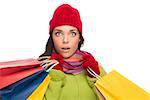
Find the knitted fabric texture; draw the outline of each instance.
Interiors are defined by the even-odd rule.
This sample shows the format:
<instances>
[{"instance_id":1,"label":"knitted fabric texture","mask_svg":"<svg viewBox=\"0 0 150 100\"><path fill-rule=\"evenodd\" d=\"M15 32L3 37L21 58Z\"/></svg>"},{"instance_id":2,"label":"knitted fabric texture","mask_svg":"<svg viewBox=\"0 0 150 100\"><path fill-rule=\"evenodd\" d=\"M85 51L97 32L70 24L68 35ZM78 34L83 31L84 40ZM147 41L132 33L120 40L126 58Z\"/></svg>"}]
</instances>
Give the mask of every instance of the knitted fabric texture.
<instances>
[{"instance_id":1,"label":"knitted fabric texture","mask_svg":"<svg viewBox=\"0 0 150 100\"><path fill-rule=\"evenodd\" d=\"M59 64L54 67L54 69L60 70L66 73L78 74L80 73L84 70L85 70L89 67L93 69L99 76L100 72L97 61L94 58L90 53L84 51L78 50L70 57L66 59L65 59L53 49L53 52L50 59L54 59L58 60ZM92 77L89 73L88 75Z\"/></svg>"},{"instance_id":2,"label":"knitted fabric texture","mask_svg":"<svg viewBox=\"0 0 150 100\"><path fill-rule=\"evenodd\" d=\"M63 4L59 6L55 11L52 18L49 23L50 27L50 31L53 31L54 28L58 26L64 25L68 25L76 27L82 34L82 23L80 17L79 11L71 6L67 4Z\"/></svg>"}]
</instances>

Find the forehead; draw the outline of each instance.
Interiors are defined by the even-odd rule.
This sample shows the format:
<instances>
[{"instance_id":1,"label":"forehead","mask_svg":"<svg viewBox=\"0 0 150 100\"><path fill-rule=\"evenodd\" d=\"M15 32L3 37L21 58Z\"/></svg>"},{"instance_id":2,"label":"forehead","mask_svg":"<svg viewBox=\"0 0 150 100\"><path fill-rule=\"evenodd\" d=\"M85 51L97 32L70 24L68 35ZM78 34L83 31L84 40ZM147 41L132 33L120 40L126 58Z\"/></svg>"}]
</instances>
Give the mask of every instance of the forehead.
<instances>
[{"instance_id":1,"label":"forehead","mask_svg":"<svg viewBox=\"0 0 150 100\"><path fill-rule=\"evenodd\" d=\"M76 27L68 25L61 25L63 26L59 26L55 27L53 31L78 31L78 29Z\"/></svg>"}]
</instances>

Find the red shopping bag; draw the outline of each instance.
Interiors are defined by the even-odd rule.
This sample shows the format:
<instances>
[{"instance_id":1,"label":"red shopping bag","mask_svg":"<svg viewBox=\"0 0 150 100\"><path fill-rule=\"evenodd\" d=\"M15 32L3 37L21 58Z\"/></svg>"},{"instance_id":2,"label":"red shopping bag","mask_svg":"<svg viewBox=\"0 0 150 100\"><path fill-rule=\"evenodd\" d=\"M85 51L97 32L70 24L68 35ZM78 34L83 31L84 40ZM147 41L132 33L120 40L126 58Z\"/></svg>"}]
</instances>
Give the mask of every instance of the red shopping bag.
<instances>
[{"instance_id":1,"label":"red shopping bag","mask_svg":"<svg viewBox=\"0 0 150 100\"><path fill-rule=\"evenodd\" d=\"M32 75L25 78L10 85L2 89L0 89L0 98L3 100L26 100L27 97L33 93L31 92L34 92L36 88L40 85L48 74L49 73L44 70L40 70L42 71L39 71ZM35 98L34 100L36 100Z\"/></svg>"},{"instance_id":2,"label":"red shopping bag","mask_svg":"<svg viewBox=\"0 0 150 100\"><path fill-rule=\"evenodd\" d=\"M38 60L30 58L30 59L16 60L14 61L0 62L0 76L6 75L9 74L16 72L18 72L22 70L30 68L35 67L40 65L40 62Z\"/></svg>"},{"instance_id":3,"label":"red shopping bag","mask_svg":"<svg viewBox=\"0 0 150 100\"><path fill-rule=\"evenodd\" d=\"M43 69L40 65L40 62L38 60L34 59L25 59L23 60L10 61L6 62L0 62L0 89L1 89L20 80L37 72Z\"/></svg>"}]
</instances>

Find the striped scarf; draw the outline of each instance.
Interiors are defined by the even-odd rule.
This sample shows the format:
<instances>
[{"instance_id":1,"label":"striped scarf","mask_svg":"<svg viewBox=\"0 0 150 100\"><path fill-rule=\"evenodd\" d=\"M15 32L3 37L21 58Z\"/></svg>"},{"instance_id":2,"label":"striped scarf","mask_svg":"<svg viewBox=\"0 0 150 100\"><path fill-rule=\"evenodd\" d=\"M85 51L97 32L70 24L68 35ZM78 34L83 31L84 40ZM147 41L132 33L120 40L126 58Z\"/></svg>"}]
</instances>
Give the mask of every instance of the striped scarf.
<instances>
[{"instance_id":1,"label":"striped scarf","mask_svg":"<svg viewBox=\"0 0 150 100\"><path fill-rule=\"evenodd\" d=\"M78 74L82 72L84 70L82 66L83 60L82 55L84 52L85 51L77 50L72 56L66 59L63 58L63 63L60 63L62 67L64 72L67 73ZM55 52L55 51L54 49L52 55L58 54Z\"/></svg>"}]
</instances>

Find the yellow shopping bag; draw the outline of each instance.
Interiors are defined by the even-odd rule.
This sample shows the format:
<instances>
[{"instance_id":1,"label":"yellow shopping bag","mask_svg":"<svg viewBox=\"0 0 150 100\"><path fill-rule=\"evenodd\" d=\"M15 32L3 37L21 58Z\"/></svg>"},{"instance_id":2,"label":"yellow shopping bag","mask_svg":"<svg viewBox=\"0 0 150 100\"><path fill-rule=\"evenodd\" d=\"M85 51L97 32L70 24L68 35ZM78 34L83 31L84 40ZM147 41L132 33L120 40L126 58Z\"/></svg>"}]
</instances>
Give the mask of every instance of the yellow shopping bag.
<instances>
[{"instance_id":1,"label":"yellow shopping bag","mask_svg":"<svg viewBox=\"0 0 150 100\"><path fill-rule=\"evenodd\" d=\"M120 74L116 71L114 70L109 73L106 75L102 77L100 77L93 72L92 69L87 70L93 73L91 73L91 74L96 77L98 78L98 79L95 84L96 87L105 98L107 100L150 100L150 94L142 89L138 86Z\"/></svg>"},{"instance_id":2,"label":"yellow shopping bag","mask_svg":"<svg viewBox=\"0 0 150 100\"><path fill-rule=\"evenodd\" d=\"M47 75L43 82L39 85L37 89L26 99L28 100L42 100L43 97L46 91L51 78L49 75Z\"/></svg>"}]
</instances>

